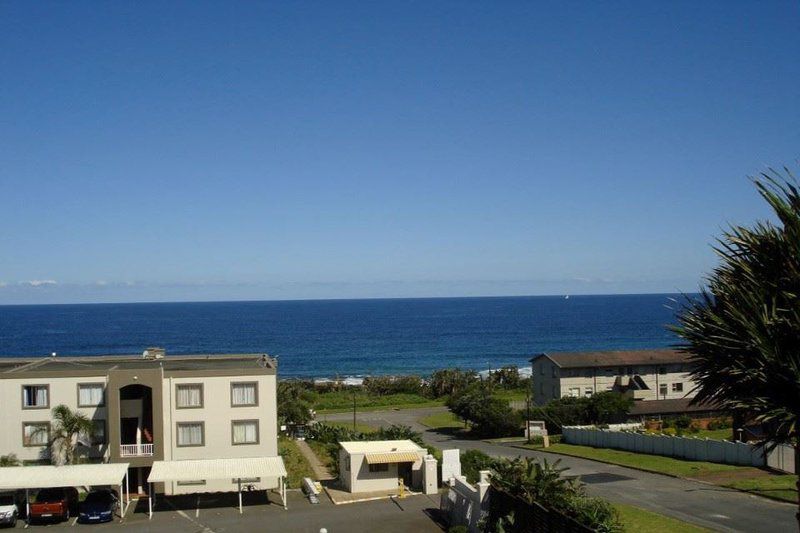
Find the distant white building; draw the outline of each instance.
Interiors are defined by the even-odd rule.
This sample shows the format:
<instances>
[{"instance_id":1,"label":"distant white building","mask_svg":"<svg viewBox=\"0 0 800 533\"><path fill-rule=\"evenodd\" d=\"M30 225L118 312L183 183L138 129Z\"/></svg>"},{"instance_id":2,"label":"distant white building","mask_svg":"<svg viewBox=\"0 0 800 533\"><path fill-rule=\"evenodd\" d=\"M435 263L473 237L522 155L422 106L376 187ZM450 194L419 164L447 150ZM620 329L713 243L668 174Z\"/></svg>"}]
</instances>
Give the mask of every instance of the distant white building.
<instances>
[{"instance_id":1,"label":"distant white building","mask_svg":"<svg viewBox=\"0 0 800 533\"><path fill-rule=\"evenodd\" d=\"M598 392L615 391L627 394L635 400L672 400L692 398L696 384L691 378L688 354L670 349L655 350L542 353L531 359L533 404L543 405L551 400L563 397L588 397Z\"/></svg>"}]
</instances>

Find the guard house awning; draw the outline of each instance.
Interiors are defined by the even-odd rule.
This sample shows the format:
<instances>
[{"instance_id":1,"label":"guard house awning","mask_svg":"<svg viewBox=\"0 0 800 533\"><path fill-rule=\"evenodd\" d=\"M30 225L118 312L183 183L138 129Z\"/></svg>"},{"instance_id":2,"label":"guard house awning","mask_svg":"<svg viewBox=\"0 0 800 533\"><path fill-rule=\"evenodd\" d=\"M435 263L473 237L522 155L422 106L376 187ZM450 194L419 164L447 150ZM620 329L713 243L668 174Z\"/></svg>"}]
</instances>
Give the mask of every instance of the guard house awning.
<instances>
[{"instance_id":1,"label":"guard house awning","mask_svg":"<svg viewBox=\"0 0 800 533\"><path fill-rule=\"evenodd\" d=\"M286 509L286 491L285 480L287 473L282 457L229 458L193 460L159 461L154 461L148 479L148 483L189 481L201 479L206 480L231 479L238 480L239 506L240 514L242 510L241 479L256 477L271 477L278 478L280 491L284 506ZM152 518L153 498L153 493L151 489L149 499L150 515Z\"/></svg>"},{"instance_id":2,"label":"guard house awning","mask_svg":"<svg viewBox=\"0 0 800 533\"><path fill-rule=\"evenodd\" d=\"M383 453L371 453L365 454L366 462L371 465L374 464L387 464L392 463L415 462L420 459L420 454L413 452L387 452Z\"/></svg>"},{"instance_id":3,"label":"guard house awning","mask_svg":"<svg viewBox=\"0 0 800 533\"><path fill-rule=\"evenodd\" d=\"M128 469L129 463L104 463L102 464L90 464L55 466L47 465L33 466L8 467L0 469L0 490L29 489L36 489L54 487L111 486L121 486Z\"/></svg>"}]
</instances>

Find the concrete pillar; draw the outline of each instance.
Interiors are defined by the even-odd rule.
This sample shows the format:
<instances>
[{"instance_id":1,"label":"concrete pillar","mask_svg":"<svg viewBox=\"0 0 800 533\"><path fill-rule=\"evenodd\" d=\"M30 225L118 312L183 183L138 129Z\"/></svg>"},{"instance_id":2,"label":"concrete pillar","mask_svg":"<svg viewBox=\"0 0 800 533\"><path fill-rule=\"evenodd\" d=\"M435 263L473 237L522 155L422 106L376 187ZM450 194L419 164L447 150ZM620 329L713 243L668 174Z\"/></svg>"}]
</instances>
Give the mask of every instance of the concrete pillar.
<instances>
[{"instance_id":1,"label":"concrete pillar","mask_svg":"<svg viewBox=\"0 0 800 533\"><path fill-rule=\"evenodd\" d=\"M438 493L438 474L437 461L432 455L427 454L423 462L423 489L425 494L429 495Z\"/></svg>"}]
</instances>

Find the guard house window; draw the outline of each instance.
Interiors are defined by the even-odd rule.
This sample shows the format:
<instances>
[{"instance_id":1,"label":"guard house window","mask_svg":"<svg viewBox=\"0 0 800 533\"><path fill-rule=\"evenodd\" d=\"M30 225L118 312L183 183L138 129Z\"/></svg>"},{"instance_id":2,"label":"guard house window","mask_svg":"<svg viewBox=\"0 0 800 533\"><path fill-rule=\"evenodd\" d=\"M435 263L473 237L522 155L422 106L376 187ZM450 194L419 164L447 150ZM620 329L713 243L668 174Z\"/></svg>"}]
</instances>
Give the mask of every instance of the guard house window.
<instances>
[{"instance_id":1,"label":"guard house window","mask_svg":"<svg viewBox=\"0 0 800 533\"><path fill-rule=\"evenodd\" d=\"M204 424L201 422L191 422L187 423L177 423L177 447L204 446Z\"/></svg>"},{"instance_id":2,"label":"guard house window","mask_svg":"<svg viewBox=\"0 0 800 533\"><path fill-rule=\"evenodd\" d=\"M102 406L104 403L104 385L100 383L95 384L78 384L78 407L91 407Z\"/></svg>"},{"instance_id":3,"label":"guard house window","mask_svg":"<svg viewBox=\"0 0 800 533\"><path fill-rule=\"evenodd\" d=\"M244 406L254 406L258 405L258 391L256 382L245 382L241 383L233 383L231 387L231 405L235 407Z\"/></svg>"},{"instance_id":4,"label":"guard house window","mask_svg":"<svg viewBox=\"0 0 800 533\"><path fill-rule=\"evenodd\" d=\"M668 389L666 384L660 384L659 389L659 393L662 397L666 397L668 392Z\"/></svg>"},{"instance_id":5,"label":"guard house window","mask_svg":"<svg viewBox=\"0 0 800 533\"><path fill-rule=\"evenodd\" d=\"M22 388L23 394L23 408L49 408L49 385L27 385Z\"/></svg>"},{"instance_id":6,"label":"guard house window","mask_svg":"<svg viewBox=\"0 0 800 533\"><path fill-rule=\"evenodd\" d=\"M249 444L257 444L259 440L259 435L258 420L241 420L232 422L232 442L234 445Z\"/></svg>"},{"instance_id":7,"label":"guard house window","mask_svg":"<svg viewBox=\"0 0 800 533\"><path fill-rule=\"evenodd\" d=\"M50 435L50 424L45 422L46 423L23 423L23 446L27 447L36 446L45 446L48 444Z\"/></svg>"},{"instance_id":8,"label":"guard house window","mask_svg":"<svg viewBox=\"0 0 800 533\"><path fill-rule=\"evenodd\" d=\"M203 408L203 388L202 384L180 384L176 386L176 405L178 409L199 408Z\"/></svg>"},{"instance_id":9,"label":"guard house window","mask_svg":"<svg viewBox=\"0 0 800 533\"><path fill-rule=\"evenodd\" d=\"M672 386L672 392L683 392L683 383L681 382L677 382L679 383L673 383Z\"/></svg>"},{"instance_id":10,"label":"guard house window","mask_svg":"<svg viewBox=\"0 0 800 533\"><path fill-rule=\"evenodd\" d=\"M369 467L369 472L373 473L378 472L388 472L388 466L390 465L383 463L385 464L370 464Z\"/></svg>"}]
</instances>

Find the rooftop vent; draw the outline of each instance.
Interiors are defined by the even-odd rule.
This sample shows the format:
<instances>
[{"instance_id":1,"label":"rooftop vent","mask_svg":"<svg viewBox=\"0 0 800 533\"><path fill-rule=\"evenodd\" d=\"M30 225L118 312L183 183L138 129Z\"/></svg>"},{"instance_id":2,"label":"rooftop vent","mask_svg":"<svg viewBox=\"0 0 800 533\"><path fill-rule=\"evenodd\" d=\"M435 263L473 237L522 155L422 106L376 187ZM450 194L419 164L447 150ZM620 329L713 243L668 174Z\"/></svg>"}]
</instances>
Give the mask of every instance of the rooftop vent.
<instances>
[{"instance_id":1,"label":"rooftop vent","mask_svg":"<svg viewBox=\"0 0 800 533\"><path fill-rule=\"evenodd\" d=\"M142 354L142 358L147 359L161 359L165 357L166 353L165 348L153 347L149 347L144 350Z\"/></svg>"}]
</instances>

